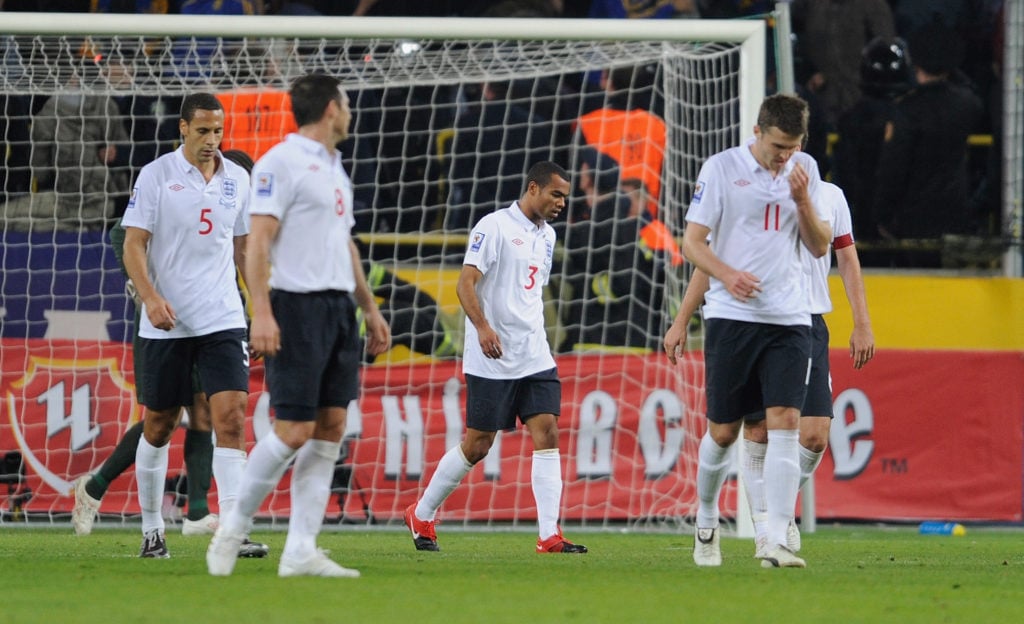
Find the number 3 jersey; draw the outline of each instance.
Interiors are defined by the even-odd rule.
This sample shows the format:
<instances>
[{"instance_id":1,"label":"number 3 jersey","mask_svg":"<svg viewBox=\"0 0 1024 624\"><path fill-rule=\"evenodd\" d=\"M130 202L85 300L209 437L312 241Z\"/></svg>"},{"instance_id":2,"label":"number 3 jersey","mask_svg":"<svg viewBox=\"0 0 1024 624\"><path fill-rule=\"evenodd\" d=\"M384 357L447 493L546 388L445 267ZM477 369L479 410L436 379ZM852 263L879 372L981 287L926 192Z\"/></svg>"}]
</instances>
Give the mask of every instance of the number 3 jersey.
<instances>
[{"instance_id":1,"label":"number 3 jersey","mask_svg":"<svg viewBox=\"0 0 1024 624\"><path fill-rule=\"evenodd\" d=\"M499 360L485 357L480 347L477 330L470 320L466 318L463 363L464 373L492 379L517 379L555 367L545 329L543 293L551 272L555 235L553 228L546 222L539 227L526 217L517 203L487 215L471 231L463 265L473 265L484 275L477 284L476 293L485 318L500 337L503 353Z\"/></svg>"},{"instance_id":2,"label":"number 3 jersey","mask_svg":"<svg viewBox=\"0 0 1024 624\"><path fill-rule=\"evenodd\" d=\"M208 183L197 168L187 161L181 148L174 152L164 155L141 169L121 223L124 228L136 227L150 232L147 254L149 276L159 294L169 302L177 317L176 326L169 332L153 328L143 305L138 335L152 339L165 339L207 335L219 331L246 327L243 305L238 293L234 255L234 238L249 233L249 176L243 168L220 156L218 169Z\"/></svg>"},{"instance_id":3,"label":"number 3 jersey","mask_svg":"<svg viewBox=\"0 0 1024 624\"><path fill-rule=\"evenodd\" d=\"M818 167L813 158L801 152L795 153L775 178L757 162L750 150L750 141L744 146L731 148L709 158L701 169L686 220L710 228L710 248L720 260L734 269L751 273L760 279L761 292L747 302L736 300L719 280L712 278L705 300L704 317L784 325L810 325L810 305L803 265L805 256L810 253L800 241L797 207L791 195L788 176L798 162L810 177L808 192L813 199L821 182ZM819 219L829 221L822 207L814 205Z\"/></svg>"}]
</instances>

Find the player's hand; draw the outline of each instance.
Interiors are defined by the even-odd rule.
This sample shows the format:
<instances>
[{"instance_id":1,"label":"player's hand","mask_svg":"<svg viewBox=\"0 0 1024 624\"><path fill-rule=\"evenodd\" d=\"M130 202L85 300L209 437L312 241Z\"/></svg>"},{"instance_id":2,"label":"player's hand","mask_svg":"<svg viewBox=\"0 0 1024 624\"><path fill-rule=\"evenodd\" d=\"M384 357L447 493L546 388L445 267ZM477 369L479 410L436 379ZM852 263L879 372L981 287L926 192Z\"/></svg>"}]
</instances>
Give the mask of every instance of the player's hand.
<instances>
[{"instance_id":1,"label":"player's hand","mask_svg":"<svg viewBox=\"0 0 1024 624\"><path fill-rule=\"evenodd\" d=\"M750 273L742 271L734 271L725 277L724 283L728 291L734 298L743 303L747 303L758 296L762 291L759 285L761 280L756 276Z\"/></svg>"},{"instance_id":2,"label":"player's hand","mask_svg":"<svg viewBox=\"0 0 1024 624\"><path fill-rule=\"evenodd\" d=\"M174 328L176 324L176 315L173 308L167 300L158 295L153 295L150 299L144 301L145 309L150 323L157 329L168 331Z\"/></svg>"},{"instance_id":3,"label":"player's hand","mask_svg":"<svg viewBox=\"0 0 1024 624\"><path fill-rule=\"evenodd\" d=\"M391 337L390 328L386 320L380 312L378 308L364 315L367 330L366 337L366 350L369 355L376 356L389 350L391 346Z\"/></svg>"},{"instance_id":4,"label":"player's hand","mask_svg":"<svg viewBox=\"0 0 1024 624\"><path fill-rule=\"evenodd\" d=\"M873 333L870 328L861 328L855 327L850 338L850 354L853 361L854 368L859 370L873 358L875 349Z\"/></svg>"},{"instance_id":5,"label":"player's hand","mask_svg":"<svg viewBox=\"0 0 1024 624\"><path fill-rule=\"evenodd\" d=\"M489 326L478 329L479 344L485 356L490 359L500 359L502 355L502 348L501 341L497 333Z\"/></svg>"},{"instance_id":6,"label":"player's hand","mask_svg":"<svg viewBox=\"0 0 1024 624\"><path fill-rule=\"evenodd\" d=\"M664 350L669 360L673 365L677 364L677 359L680 358L685 350L687 337L686 324L673 323L666 333L663 343Z\"/></svg>"},{"instance_id":7,"label":"player's hand","mask_svg":"<svg viewBox=\"0 0 1024 624\"><path fill-rule=\"evenodd\" d=\"M809 176L802 166L798 163L796 163L787 178L793 200L798 203L809 199L808 189L810 180Z\"/></svg>"},{"instance_id":8,"label":"player's hand","mask_svg":"<svg viewBox=\"0 0 1024 624\"><path fill-rule=\"evenodd\" d=\"M277 354L281 347L279 327L271 312L263 314L255 314L252 319L249 335L250 339L250 348L253 353L258 353L264 356L271 357Z\"/></svg>"}]
</instances>

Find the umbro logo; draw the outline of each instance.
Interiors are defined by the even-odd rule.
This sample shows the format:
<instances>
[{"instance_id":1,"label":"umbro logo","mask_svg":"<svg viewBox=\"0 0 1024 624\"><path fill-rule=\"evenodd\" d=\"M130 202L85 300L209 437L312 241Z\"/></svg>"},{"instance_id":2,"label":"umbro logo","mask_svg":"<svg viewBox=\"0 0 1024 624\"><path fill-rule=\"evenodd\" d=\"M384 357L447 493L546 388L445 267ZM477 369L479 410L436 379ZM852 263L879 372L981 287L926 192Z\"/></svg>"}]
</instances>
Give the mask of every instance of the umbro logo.
<instances>
[{"instance_id":1,"label":"umbro logo","mask_svg":"<svg viewBox=\"0 0 1024 624\"><path fill-rule=\"evenodd\" d=\"M735 186L744 187L752 183L749 180L742 179L734 181Z\"/></svg>"},{"instance_id":2,"label":"umbro logo","mask_svg":"<svg viewBox=\"0 0 1024 624\"><path fill-rule=\"evenodd\" d=\"M524 244L524 241L518 238L512 239L512 243L517 246L520 246Z\"/></svg>"},{"instance_id":3,"label":"umbro logo","mask_svg":"<svg viewBox=\"0 0 1024 624\"><path fill-rule=\"evenodd\" d=\"M308 170L312 172L316 172L320 169L319 165L315 164L311 164L310 166L309 164Z\"/></svg>"},{"instance_id":4,"label":"umbro logo","mask_svg":"<svg viewBox=\"0 0 1024 624\"><path fill-rule=\"evenodd\" d=\"M176 183L168 187L170 191L178 192L185 189L185 186Z\"/></svg>"}]
</instances>

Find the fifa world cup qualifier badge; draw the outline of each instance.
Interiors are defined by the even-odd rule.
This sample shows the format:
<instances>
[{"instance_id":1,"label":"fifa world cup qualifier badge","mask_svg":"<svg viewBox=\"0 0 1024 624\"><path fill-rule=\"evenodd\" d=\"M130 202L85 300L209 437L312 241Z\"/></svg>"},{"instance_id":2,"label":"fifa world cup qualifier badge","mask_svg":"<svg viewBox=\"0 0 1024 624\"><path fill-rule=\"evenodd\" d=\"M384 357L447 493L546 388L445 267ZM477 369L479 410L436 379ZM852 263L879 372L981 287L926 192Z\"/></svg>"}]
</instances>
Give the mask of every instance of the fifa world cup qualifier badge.
<instances>
[{"instance_id":1,"label":"fifa world cup qualifier badge","mask_svg":"<svg viewBox=\"0 0 1024 624\"><path fill-rule=\"evenodd\" d=\"M269 197L273 194L274 180L273 173L261 172L256 177L256 195L262 197Z\"/></svg>"},{"instance_id":2,"label":"fifa world cup qualifier badge","mask_svg":"<svg viewBox=\"0 0 1024 624\"><path fill-rule=\"evenodd\" d=\"M702 196L705 186L704 182L698 180L695 185L693 194L691 204L698 204L701 200Z\"/></svg>"},{"instance_id":3,"label":"fifa world cup qualifier badge","mask_svg":"<svg viewBox=\"0 0 1024 624\"><path fill-rule=\"evenodd\" d=\"M475 252L479 252L482 244L485 238L485 234L478 232L474 232L472 236L470 247L470 251Z\"/></svg>"}]
</instances>

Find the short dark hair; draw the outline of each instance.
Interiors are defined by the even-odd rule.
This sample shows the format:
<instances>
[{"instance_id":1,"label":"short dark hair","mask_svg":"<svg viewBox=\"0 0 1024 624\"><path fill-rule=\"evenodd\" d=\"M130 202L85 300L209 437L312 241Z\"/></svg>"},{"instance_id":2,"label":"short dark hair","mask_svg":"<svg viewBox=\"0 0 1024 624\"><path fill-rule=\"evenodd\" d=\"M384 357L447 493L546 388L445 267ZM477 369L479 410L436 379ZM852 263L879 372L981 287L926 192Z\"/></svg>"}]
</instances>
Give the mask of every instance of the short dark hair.
<instances>
[{"instance_id":1,"label":"short dark hair","mask_svg":"<svg viewBox=\"0 0 1024 624\"><path fill-rule=\"evenodd\" d=\"M760 107L757 120L757 124L762 132L773 127L788 135L796 137L806 137L808 133L809 109L806 101L797 96L789 94L774 94L764 99Z\"/></svg>"},{"instance_id":2,"label":"short dark hair","mask_svg":"<svg viewBox=\"0 0 1024 624\"><path fill-rule=\"evenodd\" d=\"M550 184L552 175L556 175L567 181L570 180L570 176L564 168L554 162L546 161L541 161L531 166L527 173L525 188L529 188L530 184L535 182L538 186L542 188Z\"/></svg>"},{"instance_id":3,"label":"short dark hair","mask_svg":"<svg viewBox=\"0 0 1024 624\"><path fill-rule=\"evenodd\" d=\"M250 155L243 150L237 149L230 149L232 150L227 150L222 153L223 157L231 161L245 169L250 175L254 166L254 162Z\"/></svg>"},{"instance_id":4,"label":"short dark hair","mask_svg":"<svg viewBox=\"0 0 1024 624\"><path fill-rule=\"evenodd\" d=\"M195 115L196 110L203 110L214 111L223 110L223 105L215 96L209 93L195 93L187 95L183 100L180 111L180 118L187 122L191 122Z\"/></svg>"},{"instance_id":5,"label":"short dark hair","mask_svg":"<svg viewBox=\"0 0 1024 624\"><path fill-rule=\"evenodd\" d=\"M339 99L340 80L336 77L325 74L307 74L294 81L289 92L291 100L293 114L296 124L300 127L317 122L322 118L326 108L331 101Z\"/></svg>"}]
</instances>

